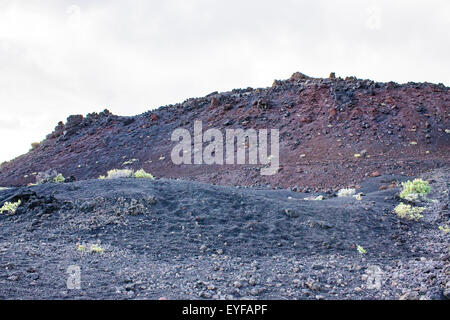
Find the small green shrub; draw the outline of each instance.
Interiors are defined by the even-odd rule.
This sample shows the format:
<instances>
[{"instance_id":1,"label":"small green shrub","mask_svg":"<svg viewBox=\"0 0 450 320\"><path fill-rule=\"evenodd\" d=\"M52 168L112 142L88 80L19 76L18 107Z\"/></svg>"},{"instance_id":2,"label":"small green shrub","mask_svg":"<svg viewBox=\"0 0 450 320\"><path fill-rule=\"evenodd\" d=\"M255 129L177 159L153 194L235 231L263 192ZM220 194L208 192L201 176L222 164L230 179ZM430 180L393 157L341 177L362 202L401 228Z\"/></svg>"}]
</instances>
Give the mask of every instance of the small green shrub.
<instances>
[{"instance_id":1,"label":"small green shrub","mask_svg":"<svg viewBox=\"0 0 450 320\"><path fill-rule=\"evenodd\" d=\"M367 252L363 247L358 245L357 247L357 251L361 254L366 254Z\"/></svg>"},{"instance_id":2,"label":"small green shrub","mask_svg":"<svg viewBox=\"0 0 450 320\"><path fill-rule=\"evenodd\" d=\"M358 194L353 196L356 200L361 201L363 200L363 194L361 193Z\"/></svg>"},{"instance_id":3,"label":"small green shrub","mask_svg":"<svg viewBox=\"0 0 450 320\"><path fill-rule=\"evenodd\" d=\"M405 203L400 203L394 210L395 213L401 218L405 219L418 221L423 218L422 214L425 209L426 208L418 207L412 207L411 205L403 204Z\"/></svg>"},{"instance_id":4,"label":"small green shrub","mask_svg":"<svg viewBox=\"0 0 450 320\"><path fill-rule=\"evenodd\" d=\"M304 200L311 201L322 201L326 198L322 195L318 195L320 196L314 197L315 196L304 198Z\"/></svg>"},{"instance_id":5,"label":"small green shrub","mask_svg":"<svg viewBox=\"0 0 450 320\"><path fill-rule=\"evenodd\" d=\"M338 191L337 196L340 197L350 197L354 195L355 195L356 191L355 189L351 188L347 189L342 189Z\"/></svg>"},{"instance_id":6,"label":"small green shrub","mask_svg":"<svg viewBox=\"0 0 450 320\"><path fill-rule=\"evenodd\" d=\"M92 246L91 244L90 251L92 253L98 253L102 254L106 251L103 248L98 245L94 244Z\"/></svg>"},{"instance_id":7,"label":"small green shrub","mask_svg":"<svg viewBox=\"0 0 450 320\"><path fill-rule=\"evenodd\" d=\"M87 247L85 245L77 244L77 251L81 252L85 252L87 249Z\"/></svg>"},{"instance_id":8,"label":"small green shrub","mask_svg":"<svg viewBox=\"0 0 450 320\"><path fill-rule=\"evenodd\" d=\"M96 244L93 244L89 247L83 244L77 244L77 251L82 252L97 253L102 254L106 251L103 248Z\"/></svg>"},{"instance_id":9,"label":"small green shrub","mask_svg":"<svg viewBox=\"0 0 450 320\"><path fill-rule=\"evenodd\" d=\"M65 182L65 179L63 175L61 174L59 174L55 177L54 177L52 181L55 183L61 183Z\"/></svg>"},{"instance_id":10,"label":"small green shrub","mask_svg":"<svg viewBox=\"0 0 450 320\"><path fill-rule=\"evenodd\" d=\"M143 169L141 169L139 170L134 173L134 177L137 178L150 179L154 179L153 175L149 173L148 173Z\"/></svg>"},{"instance_id":11,"label":"small green shrub","mask_svg":"<svg viewBox=\"0 0 450 320\"><path fill-rule=\"evenodd\" d=\"M114 170L109 170L106 177L103 176L104 179L114 179L125 178L129 178L133 177L133 170L127 169L112 169Z\"/></svg>"},{"instance_id":12,"label":"small green shrub","mask_svg":"<svg viewBox=\"0 0 450 320\"><path fill-rule=\"evenodd\" d=\"M14 214L19 206L20 206L21 202L21 200L17 200L19 201L13 203L9 202L5 202L3 206L0 208L0 212L2 213L6 211L6 212L10 214Z\"/></svg>"},{"instance_id":13,"label":"small green shrub","mask_svg":"<svg viewBox=\"0 0 450 320\"><path fill-rule=\"evenodd\" d=\"M36 184L56 183L61 183L65 182L65 179L63 175L59 173L55 170L48 170L44 172L40 172L36 174Z\"/></svg>"},{"instance_id":14,"label":"small green shrub","mask_svg":"<svg viewBox=\"0 0 450 320\"><path fill-rule=\"evenodd\" d=\"M130 178L139 178L150 179L154 179L153 175L149 173L145 172L145 170L141 169L135 172L133 170L129 169L115 169L108 171L106 176L102 175L97 179L109 179Z\"/></svg>"},{"instance_id":15,"label":"small green shrub","mask_svg":"<svg viewBox=\"0 0 450 320\"><path fill-rule=\"evenodd\" d=\"M439 228L442 232L446 233L450 233L450 227L447 225L443 226L440 226Z\"/></svg>"},{"instance_id":16,"label":"small green shrub","mask_svg":"<svg viewBox=\"0 0 450 320\"><path fill-rule=\"evenodd\" d=\"M423 195L427 195L431 190L430 186L429 186L428 182L425 181L421 179L415 179L415 180L402 183L403 190L402 191L400 195L401 198L406 199L409 195L414 194Z\"/></svg>"}]
</instances>

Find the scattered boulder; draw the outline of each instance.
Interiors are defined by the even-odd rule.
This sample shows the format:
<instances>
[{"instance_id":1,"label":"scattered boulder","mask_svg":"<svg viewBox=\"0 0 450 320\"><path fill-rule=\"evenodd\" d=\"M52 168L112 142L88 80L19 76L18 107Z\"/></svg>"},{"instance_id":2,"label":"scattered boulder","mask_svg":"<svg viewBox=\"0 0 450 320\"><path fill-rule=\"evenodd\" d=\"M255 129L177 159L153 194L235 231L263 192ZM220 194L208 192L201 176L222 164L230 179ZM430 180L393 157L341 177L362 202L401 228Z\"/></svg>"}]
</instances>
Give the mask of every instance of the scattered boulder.
<instances>
[{"instance_id":1,"label":"scattered boulder","mask_svg":"<svg viewBox=\"0 0 450 320\"><path fill-rule=\"evenodd\" d=\"M219 106L220 102L219 101L216 97L213 97L210 102L210 106L211 108L215 108Z\"/></svg>"},{"instance_id":2,"label":"scattered boulder","mask_svg":"<svg viewBox=\"0 0 450 320\"><path fill-rule=\"evenodd\" d=\"M295 72L290 78L291 81L300 80L312 79L310 77L304 74L299 72Z\"/></svg>"},{"instance_id":3,"label":"scattered boulder","mask_svg":"<svg viewBox=\"0 0 450 320\"><path fill-rule=\"evenodd\" d=\"M313 121L312 117L308 115L309 116L306 116L302 117L300 121L304 123L312 123Z\"/></svg>"},{"instance_id":4,"label":"scattered boulder","mask_svg":"<svg viewBox=\"0 0 450 320\"><path fill-rule=\"evenodd\" d=\"M255 105L261 110L266 110L270 108L271 106L271 104L268 100L264 99L258 99L258 100L254 102L254 106Z\"/></svg>"},{"instance_id":5,"label":"scattered boulder","mask_svg":"<svg viewBox=\"0 0 450 320\"><path fill-rule=\"evenodd\" d=\"M226 104L223 106L223 110L226 111L228 111L232 109L233 109L233 105L231 104Z\"/></svg>"},{"instance_id":6,"label":"scattered boulder","mask_svg":"<svg viewBox=\"0 0 450 320\"><path fill-rule=\"evenodd\" d=\"M72 115L68 117L67 120L65 127L65 136L69 136L74 134L78 132L83 122L83 115Z\"/></svg>"},{"instance_id":7,"label":"scattered boulder","mask_svg":"<svg viewBox=\"0 0 450 320\"><path fill-rule=\"evenodd\" d=\"M415 291L409 291L407 292L401 296L400 296L399 300L419 300L419 293Z\"/></svg>"},{"instance_id":8,"label":"scattered boulder","mask_svg":"<svg viewBox=\"0 0 450 320\"><path fill-rule=\"evenodd\" d=\"M443 293L443 295L446 299L450 300L450 281L448 281L445 286Z\"/></svg>"},{"instance_id":9,"label":"scattered boulder","mask_svg":"<svg viewBox=\"0 0 450 320\"><path fill-rule=\"evenodd\" d=\"M283 211L288 217L293 218L297 218L301 215L298 212L292 209L286 209Z\"/></svg>"},{"instance_id":10,"label":"scattered boulder","mask_svg":"<svg viewBox=\"0 0 450 320\"><path fill-rule=\"evenodd\" d=\"M133 117L127 117L123 119L122 122L124 126L127 126L135 122L135 118Z\"/></svg>"},{"instance_id":11,"label":"scattered boulder","mask_svg":"<svg viewBox=\"0 0 450 320\"><path fill-rule=\"evenodd\" d=\"M369 176L372 177L378 177L382 175L377 171L372 172Z\"/></svg>"}]
</instances>

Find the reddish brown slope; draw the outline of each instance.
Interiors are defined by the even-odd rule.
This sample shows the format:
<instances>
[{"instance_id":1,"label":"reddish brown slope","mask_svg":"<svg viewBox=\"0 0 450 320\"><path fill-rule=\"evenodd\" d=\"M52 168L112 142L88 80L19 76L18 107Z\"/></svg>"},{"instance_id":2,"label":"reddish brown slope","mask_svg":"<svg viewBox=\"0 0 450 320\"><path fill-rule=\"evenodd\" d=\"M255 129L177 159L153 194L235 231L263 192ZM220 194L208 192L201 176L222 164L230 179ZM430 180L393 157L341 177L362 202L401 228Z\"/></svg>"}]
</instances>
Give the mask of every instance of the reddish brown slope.
<instances>
[{"instance_id":1,"label":"reddish brown slope","mask_svg":"<svg viewBox=\"0 0 450 320\"><path fill-rule=\"evenodd\" d=\"M275 81L271 88L235 90L231 92L211 94L203 98L190 99L180 104L164 107L133 117L119 117L106 112L85 116L70 116L66 124L60 123L41 145L27 154L0 166L0 185L5 186L26 184L34 181L36 172L54 169L66 176L74 176L78 179L96 178L110 169L127 167L142 168L160 177L180 178L227 185L266 185L289 187L298 186L302 189L306 187L331 188L356 184L369 174L402 173L414 175L431 168L448 166L450 162L450 134L445 132L450 128L450 92L447 86L424 83L411 83L400 85L393 83L380 83L352 78L342 79L315 79L296 73L287 81ZM280 128L280 151L282 168L276 176L262 177L259 172L260 166L176 166L171 163L170 153L175 143L169 142L172 130L181 127L193 130L193 120L203 120L203 128ZM357 159L353 155L361 152L367 156ZM130 159L138 159L131 165L122 165Z\"/></svg>"}]
</instances>

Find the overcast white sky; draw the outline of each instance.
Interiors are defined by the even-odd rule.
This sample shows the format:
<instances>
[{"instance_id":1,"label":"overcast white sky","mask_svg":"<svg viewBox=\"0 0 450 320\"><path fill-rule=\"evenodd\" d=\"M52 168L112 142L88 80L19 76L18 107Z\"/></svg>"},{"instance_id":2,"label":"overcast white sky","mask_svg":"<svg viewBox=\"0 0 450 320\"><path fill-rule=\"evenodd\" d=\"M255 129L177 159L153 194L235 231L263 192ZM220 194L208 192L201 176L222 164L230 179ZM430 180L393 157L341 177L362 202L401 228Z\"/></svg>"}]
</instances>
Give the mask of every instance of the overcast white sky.
<instances>
[{"instance_id":1,"label":"overcast white sky","mask_svg":"<svg viewBox=\"0 0 450 320\"><path fill-rule=\"evenodd\" d=\"M298 0L256 1L234 0L168 0L160 1L138 0L83 0L77 1L55 0L0 0L0 161L9 160L28 151L32 142L41 140L52 131L58 121L65 120L69 114L85 114L107 108L118 115L133 115L164 105L181 102L187 98L203 96L213 91L226 91L234 88L270 86L274 79L286 79L296 70L312 76L325 78L332 70L342 77L351 75L382 81L426 81L450 85L450 0L402 1L350 0L346 1Z\"/></svg>"}]
</instances>

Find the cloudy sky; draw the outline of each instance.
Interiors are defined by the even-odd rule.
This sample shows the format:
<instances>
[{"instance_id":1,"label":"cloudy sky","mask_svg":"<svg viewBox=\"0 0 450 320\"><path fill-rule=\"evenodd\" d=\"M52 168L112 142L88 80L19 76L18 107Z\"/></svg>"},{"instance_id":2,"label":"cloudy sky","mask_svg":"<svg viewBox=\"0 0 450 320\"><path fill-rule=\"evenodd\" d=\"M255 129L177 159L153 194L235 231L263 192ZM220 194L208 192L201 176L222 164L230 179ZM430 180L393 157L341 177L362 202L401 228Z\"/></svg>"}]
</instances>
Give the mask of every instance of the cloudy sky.
<instances>
[{"instance_id":1,"label":"cloudy sky","mask_svg":"<svg viewBox=\"0 0 450 320\"><path fill-rule=\"evenodd\" d=\"M215 0L94 0L67 1L63 0L0 0L0 161L9 160L28 151L31 142L40 141L52 131L58 121L66 119L69 114L85 114L107 108L118 115L133 115L164 105L181 102L187 98L203 96L213 91L227 91L234 88L270 86L274 79L286 79L296 70L312 76L325 78L332 70L339 76L354 76L382 81L426 81L450 85L450 1L444 0L417 1L413 0L397 1L358 0L328 1L279 0L275 1Z\"/></svg>"}]
</instances>

